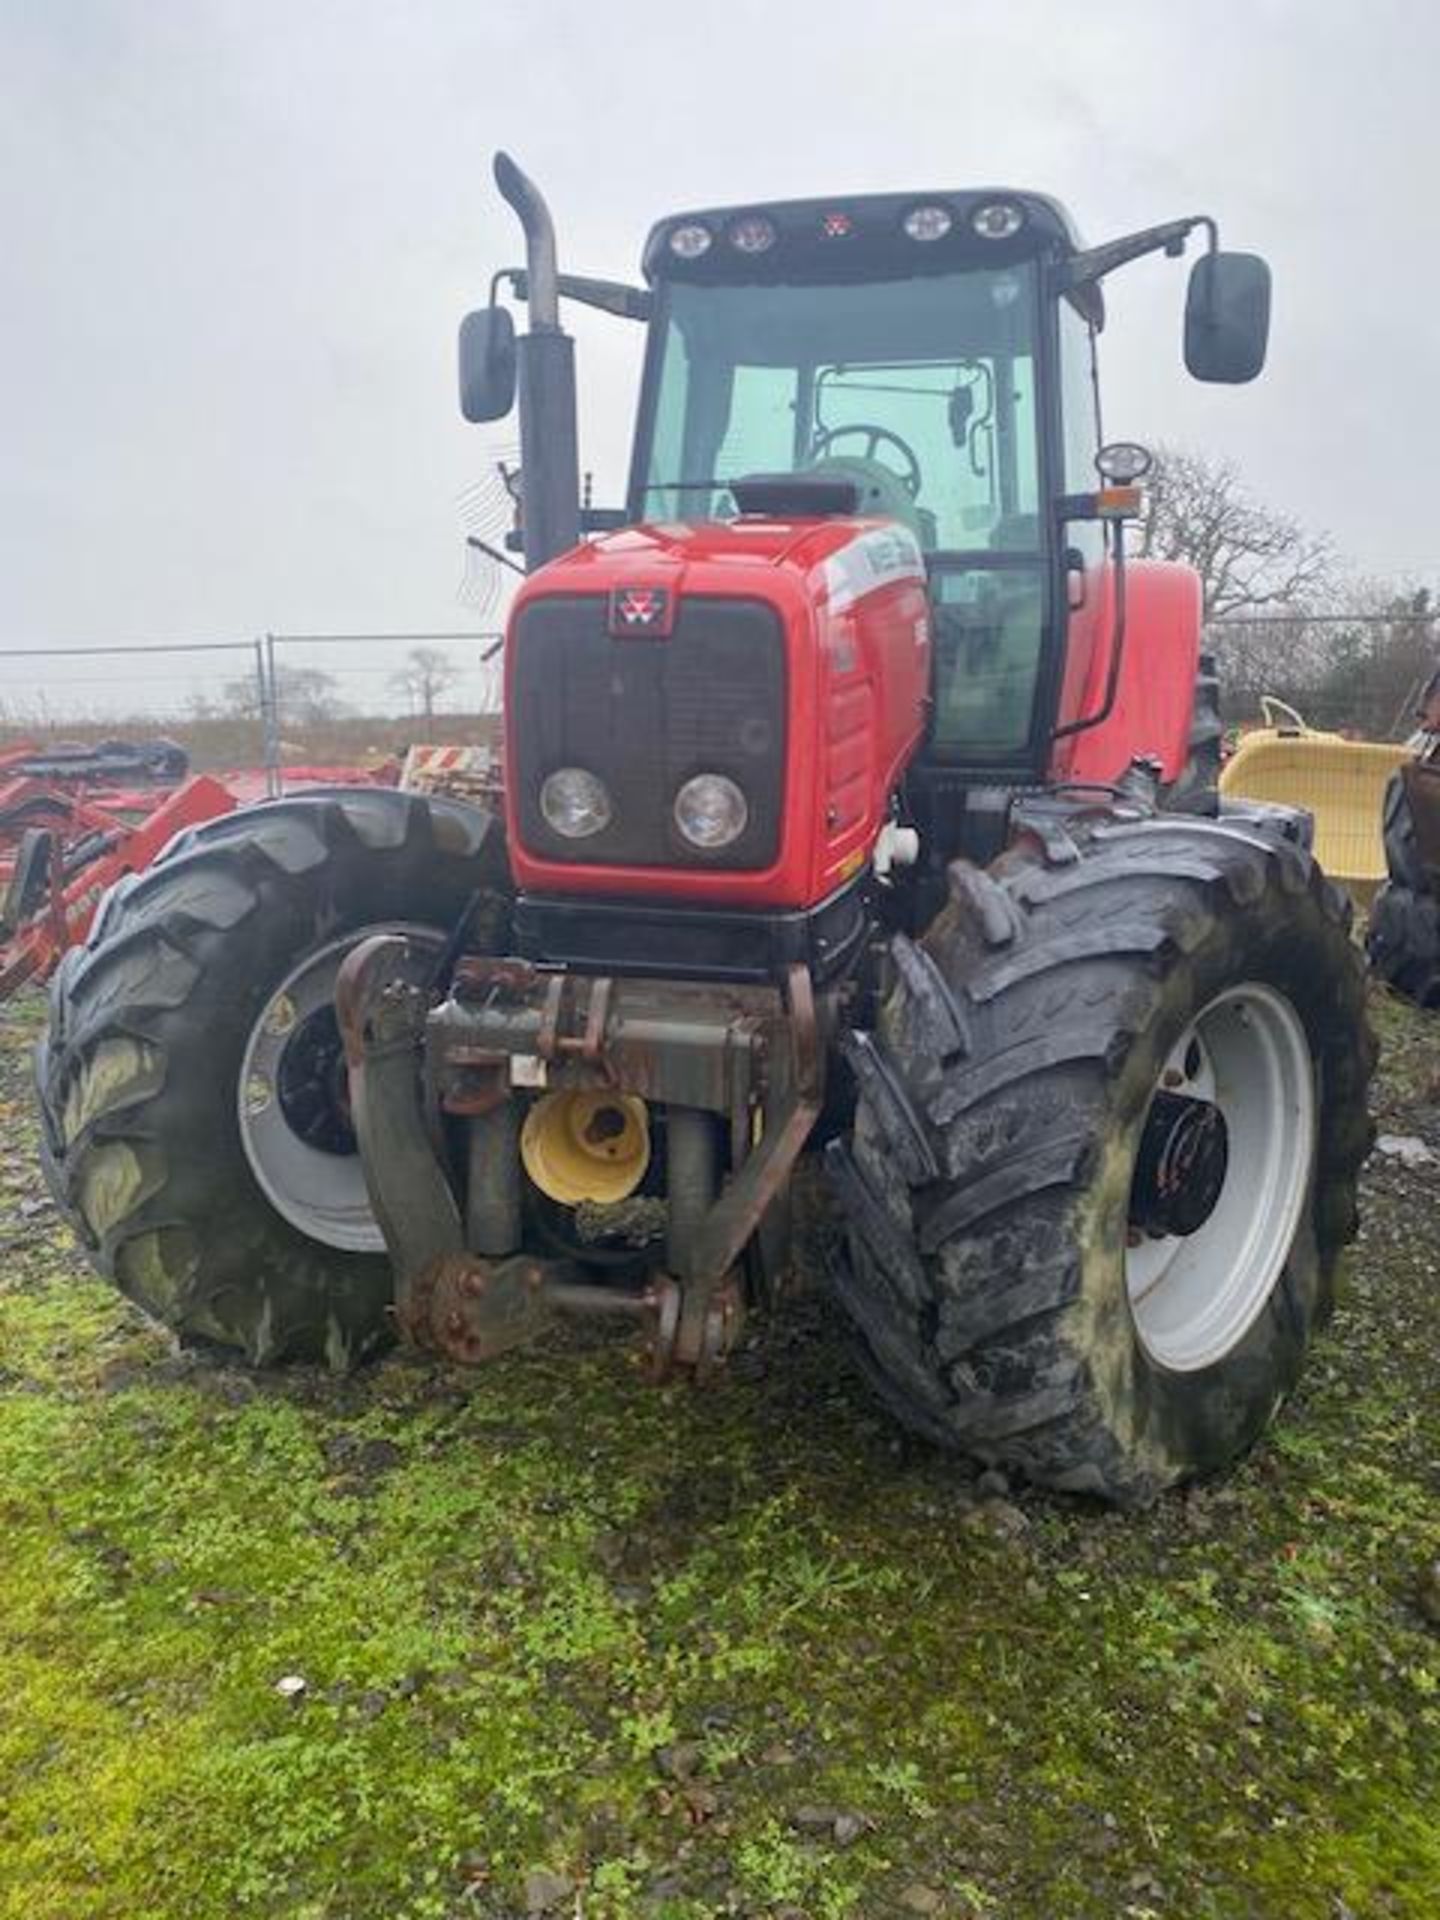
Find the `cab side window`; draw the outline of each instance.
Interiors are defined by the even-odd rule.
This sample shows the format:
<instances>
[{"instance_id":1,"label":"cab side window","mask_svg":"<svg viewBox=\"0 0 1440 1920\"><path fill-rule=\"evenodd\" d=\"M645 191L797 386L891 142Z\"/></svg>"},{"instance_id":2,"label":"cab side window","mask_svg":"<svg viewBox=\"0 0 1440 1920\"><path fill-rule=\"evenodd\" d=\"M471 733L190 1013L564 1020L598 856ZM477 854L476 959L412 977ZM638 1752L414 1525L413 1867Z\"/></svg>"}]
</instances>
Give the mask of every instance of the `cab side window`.
<instances>
[{"instance_id":1,"label":"cab side window","mask_svg":"<svg viewBox=\"0 0 1440 1920\"><path fill-rule=\"evenodd\" d=\"M1093 329L1066 297L1058 303L1063 444L1063 490L1067 493L1090 493L1097 487L1097 476L1094 461L1100 445ZM1098 564L1104 552L1103 528L1098 522L1071 522L1065 529L1065 544L1081 551L1087 564Z\"/></svg>"}]
</instances>

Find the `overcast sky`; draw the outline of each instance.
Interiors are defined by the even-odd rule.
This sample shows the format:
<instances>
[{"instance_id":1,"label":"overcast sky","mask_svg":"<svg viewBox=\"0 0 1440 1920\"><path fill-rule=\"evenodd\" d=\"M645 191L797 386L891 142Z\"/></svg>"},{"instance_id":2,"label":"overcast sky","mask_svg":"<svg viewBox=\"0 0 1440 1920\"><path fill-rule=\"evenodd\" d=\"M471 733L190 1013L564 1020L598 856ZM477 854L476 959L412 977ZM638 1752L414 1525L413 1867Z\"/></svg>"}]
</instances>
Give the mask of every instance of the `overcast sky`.
<instances>
[{"instance_id":1,"label":"overcast sky","mask_svg":"<svg viewBox=\"0 0 1440 1920\"><path fill-rule=\"evenodd\" d=\"M483 471L497 436L462 424L454 403L454 325L519 243L489 176L492 149L508 146L551 198L565 265L632 278L649 221L669 207L806 194L1002 182L1057 192L1091 240L1182 213L1214 212L1227 242L1268 254L1277 282L1270 365L1256 386L1232 390L1189 383L1178 359L1183 268L1146 261L1112 282L1104 359L1109 433L1233 454L1259 495L1333 535L1358 568L1426 577L1440 575L1440 335L1434 195L1440 172L1440 12L1417 0L1156 0L1120 7L1045 0L882 6L850 0L731 0L721 7L623 0L0 0L0 645L243 634L265 629L464 627L460 496ZM583 453L601 502L619 499L637 360L635 328L591 314L578 317Z\"/></svg>"}]
</instances>

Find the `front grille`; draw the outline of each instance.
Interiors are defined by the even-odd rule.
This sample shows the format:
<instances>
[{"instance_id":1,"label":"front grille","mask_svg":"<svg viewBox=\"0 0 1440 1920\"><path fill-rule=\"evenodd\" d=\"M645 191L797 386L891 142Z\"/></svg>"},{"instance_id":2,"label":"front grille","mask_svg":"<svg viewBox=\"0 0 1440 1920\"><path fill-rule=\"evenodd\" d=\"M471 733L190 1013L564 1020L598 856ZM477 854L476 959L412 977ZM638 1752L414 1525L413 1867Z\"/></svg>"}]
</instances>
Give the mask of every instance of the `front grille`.
<instances>
[{"instance_id":1,"label":"front grille","mask_svg":"<svg viewBox=\"0 0 1440 1920\"><path fill-rule=\"evenodd\" d=\"M727 870L763 868L777 856L782 813L785 754L785 667L783 633L777 613L762 601L682 597L669 638L610 637L605 596L569 595L533 600L518 615L511 692L510 731L522 841L532 853L556 861ZM740 785L749 803L748 827L734 844L715 853L691 847L675 829L672 810L678 787L699 771L726 774ZM548 773L565 766L583 767L600 778L610 792L614 815L608 828L583 840L569 840L551 831L539 810L539 790Z\"/></svg>"}]
</instances>

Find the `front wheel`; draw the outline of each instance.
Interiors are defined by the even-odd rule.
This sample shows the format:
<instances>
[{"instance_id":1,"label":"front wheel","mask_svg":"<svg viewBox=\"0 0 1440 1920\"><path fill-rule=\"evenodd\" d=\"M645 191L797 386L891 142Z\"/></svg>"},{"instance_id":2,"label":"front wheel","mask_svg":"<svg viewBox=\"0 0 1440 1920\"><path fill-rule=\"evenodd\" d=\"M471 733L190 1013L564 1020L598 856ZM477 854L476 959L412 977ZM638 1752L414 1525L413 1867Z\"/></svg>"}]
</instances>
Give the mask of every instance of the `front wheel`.
<instances>
[{"instance_id":1,"label":"front wheel","mask_svg":"<svg viewBox=\"0 0 1440 1920\"><path fill-rule=\"evenodd\" d=\"M1298 1380L1311 1334L1329 1310L1337 1260L1355 1225L1355 1177L1371 1138L1365 1098L1375 1050L1363 1014L1363 971L1349 937L1349 904L1304 851L1258 820L1118 820L1078 834L1070 864L1050 864L1038 849L1016 849L988 873L956 868L951 901L918 947L902 941L873 1043L881 1069L863 1085L852 1147L833 1154L851 1233L839 1290L860 1331L862 1361L891 1407L916 1429L1047 1484L1130 1502L1226 1465L1252 1443Z\"/></svg>"},{"instance_id":2,"label":"front wheel","mask_svg":"<svg viewBox=\"0 0 1440 1920\"><path fill-rule=\"evenodd\" d=\"M374 788L299 796L236 813L182 835L149 871L122 882L103 902L88 944L67 954L52 984L49 1029L36 1056L45 1164L56 1198L102 1273L188 1344L222 1350L255 1365L298 1359L348 1367L388 1338L392 1283L349 1121L347 1081L331 995L343 956L370 932L403 929L421 967L465 914L472 937L484 943L487 920L503 919L507 875L499 821L457 802Z\"/></svg>"}]
</instances>

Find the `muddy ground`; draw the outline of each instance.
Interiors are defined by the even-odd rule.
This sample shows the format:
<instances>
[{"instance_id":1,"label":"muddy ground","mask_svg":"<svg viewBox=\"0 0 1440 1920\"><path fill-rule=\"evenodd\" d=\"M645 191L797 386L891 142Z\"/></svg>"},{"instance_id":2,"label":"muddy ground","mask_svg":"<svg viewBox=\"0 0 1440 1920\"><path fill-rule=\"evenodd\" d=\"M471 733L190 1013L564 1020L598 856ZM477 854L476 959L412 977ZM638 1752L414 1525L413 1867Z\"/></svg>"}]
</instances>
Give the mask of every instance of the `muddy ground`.
<instances>
[{"instance_id":1,"label":"muddy ground","mask_svg":"<svg viewBox=\"0 0 1440 1920\"><path fill-rule=\"evenodd\" d=\"M647 1387L627 1350L606 1338L510 1358L471 1378L396 1358L355 1379L246 1375L183 1362L81 1264L35 1170L26 1059L41 1013L36 998L5 1010L0 1088L0 1914L26 1920L468 1920L506 1915L905 1917L1360 1920L1440 1914L1440 1602L1423 1578L1440 1553L1439 1167L1375 1157L1343 1307L1270 1439L1227 1484L1172 1497L1137 1517L997 1486L898 1436L853 1377L822 1302L800 1305L710 1393ZM1380 1127L1440 1149L1440 1021L1384 1004Z\"/></svg>"}]
</instances>

